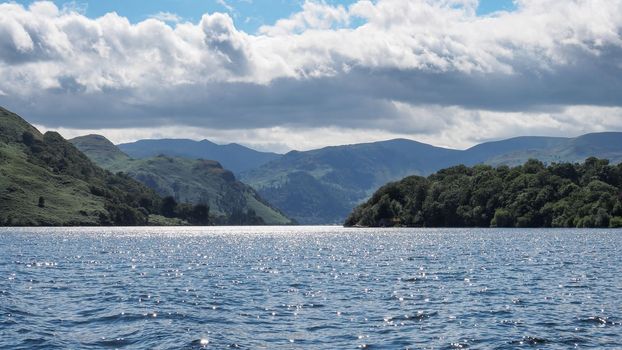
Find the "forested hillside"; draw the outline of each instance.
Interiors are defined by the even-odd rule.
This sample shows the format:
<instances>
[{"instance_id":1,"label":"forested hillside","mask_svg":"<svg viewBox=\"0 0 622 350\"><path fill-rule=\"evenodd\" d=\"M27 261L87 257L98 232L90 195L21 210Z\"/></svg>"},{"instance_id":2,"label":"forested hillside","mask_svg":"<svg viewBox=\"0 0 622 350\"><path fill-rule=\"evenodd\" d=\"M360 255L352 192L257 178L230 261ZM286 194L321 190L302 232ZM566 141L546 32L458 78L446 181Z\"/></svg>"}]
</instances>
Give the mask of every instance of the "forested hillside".
<instances>
[{"instance_id":1,"label":"forested hillside","mask_svg":"<svg viewBox=\"0 0 622 350\"><path fill-rule=\"evenodd\" d=\"M455 150L436 147L410 140L401 139L361 144L337 146L302 152L291 152L258 168L242 174L242 180L254 187L268 201L285 212L289 216L303 223L315 224L343 222L352 208L369 198L379 187L390 181L395 181L409 175L426 176L445 168L462 164L468 166L479 164L516 166L523 164L531 158L540 160L547 164L566 162L581 162L592 156L610 160L611 164L622 162L622 133L616 132L588 134L574 138L546 137L520 137L480 144L466 150Z\"/></svg>"},{"instance_id":2,"label":"forested hillside","mask_svg":"<svg viewBox=\"0 0 622 350\"><path fill-rule=\"evenodd\" d=\"M524 165L511 168L507 166L493 167L485 165L478 165L473 167L457 166L441 170L429 177L411 176L400 181L387 184L381 188L365 203L356 208L344 223L348 226L470 227L622 227L622 165L610 165L608 160L589 158L583 164L557 163L546 166L541 161L529 160Z\"/></svg>"}]
</instances>

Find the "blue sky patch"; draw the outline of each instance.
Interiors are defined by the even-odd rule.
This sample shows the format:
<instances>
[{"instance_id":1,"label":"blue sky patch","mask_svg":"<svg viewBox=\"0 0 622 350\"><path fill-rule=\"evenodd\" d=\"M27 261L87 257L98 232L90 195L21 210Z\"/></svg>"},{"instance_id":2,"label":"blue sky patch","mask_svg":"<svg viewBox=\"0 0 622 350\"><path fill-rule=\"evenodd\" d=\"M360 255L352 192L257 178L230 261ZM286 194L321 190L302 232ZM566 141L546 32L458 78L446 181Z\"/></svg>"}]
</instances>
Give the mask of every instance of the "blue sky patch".
<instances>
[{"instance_id":1,"label":"blue sky patch","mask_svg":"<svg viewBox=\"0 0 622 350\"><path fill-rule=\"evenodd\" d=\"M236 27L249 33L255 33L260 26L273 24L279 19L285 18L300 10L304 0L168 0L100 0L84 1L54 0L53 2L60 8L76 8L92 19L110 12L114 12L129 19L133 24L139 22L159 13L168 13L176 15L183 21L198 22L203 13L228 12L234 19ZM516 8L512 0L480 0L478 15L484 15L503 10L512 10ZM355 0L325 0L329 4L341 4L347 6L355 2ZM18 2L27 5L35 1L29 0L19 0Z\"/></svg>"},{"instance_id":2,"label":"blue sky patch","mask_svg":"<svg viewBox=\"0 0 622 350\"><path fill-rule=\"evenodd\" d=\"M512 11L516 9L516 5L513 0L480 0L479 6L477 11L478 15L485 15L500 11Z\"/></svg>"}]
</instances>

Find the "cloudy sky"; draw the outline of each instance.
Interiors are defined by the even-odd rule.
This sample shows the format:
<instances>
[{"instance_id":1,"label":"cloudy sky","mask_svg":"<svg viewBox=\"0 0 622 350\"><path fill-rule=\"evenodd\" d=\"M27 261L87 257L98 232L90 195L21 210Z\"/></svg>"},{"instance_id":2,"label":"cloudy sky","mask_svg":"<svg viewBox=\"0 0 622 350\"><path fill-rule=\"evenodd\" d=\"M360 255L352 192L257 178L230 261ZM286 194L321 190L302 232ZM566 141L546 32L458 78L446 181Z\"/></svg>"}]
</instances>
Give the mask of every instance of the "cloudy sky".
<instances>
[{"instance_id":1,"label":"cloudy sky","mask_svg":"<svg viewBox=\"0 0 622 350\"><path fill-rule=\"evenodd\" d=\"M287 0L217 0L145 1L101 0L44 2L22 1L0 3L0 104L18 113L44 130L59 130L66 138L96 131L119 143L142 138L179 137L241 143L260 149L279 151L405 137L441 146L464 148L479 142L521 135L573 136L594 131L622 130L622 0L375 0L310 1Z\"/></svg>"}]
</instances>

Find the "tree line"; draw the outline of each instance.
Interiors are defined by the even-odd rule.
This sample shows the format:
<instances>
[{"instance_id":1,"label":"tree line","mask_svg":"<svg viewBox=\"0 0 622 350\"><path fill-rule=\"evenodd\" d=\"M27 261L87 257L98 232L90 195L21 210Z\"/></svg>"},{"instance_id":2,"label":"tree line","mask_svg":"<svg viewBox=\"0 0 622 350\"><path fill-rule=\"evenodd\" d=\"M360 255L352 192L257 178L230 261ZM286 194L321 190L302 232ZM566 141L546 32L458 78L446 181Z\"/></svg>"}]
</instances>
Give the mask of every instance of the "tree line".
<instances>
[{"instance_id":1,"label":"tree line","mask_svg":"<svg viewBox=\"0 0 622 350\"><path fill-rule=\"evenodd\" d=\"M584 164L558 163L546 165L537 160L530 160L518 167L477 165L470 168L462 165L441 170L429 177L411 176L400 181L387 184L381 188L365 203L354 209L346 221L346 226L463 227L622 227L622 164L610 165L609 161L592 157L585 160Z\"/></svg>"}]
</instances>

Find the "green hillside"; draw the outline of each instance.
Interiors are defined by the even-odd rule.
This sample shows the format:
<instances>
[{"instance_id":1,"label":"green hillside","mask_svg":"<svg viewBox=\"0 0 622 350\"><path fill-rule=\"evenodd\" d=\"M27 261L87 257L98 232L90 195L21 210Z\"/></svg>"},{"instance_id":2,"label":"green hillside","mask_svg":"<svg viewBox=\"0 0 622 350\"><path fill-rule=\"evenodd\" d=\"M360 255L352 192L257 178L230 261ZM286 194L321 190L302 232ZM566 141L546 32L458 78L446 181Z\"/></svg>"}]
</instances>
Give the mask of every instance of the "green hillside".
<instances>
[{"instance_id":1,"label":"green hillside","mask_svg":"<svg viewBox=\"0 0 622 350\"><path fill-rule=\"evenodd\" d=\"M172 196L178 203L207 204L210 208L210 212L216 219L216 223L227 224L291 224L291 220L265 203L253 189L237 180L231 171L225 170L217 161L203 160L194 160L175 157L161 156L139 159L133 159L122 152L105 137L97 135L89 135L69 140L77 147L99 165L113 172L122 172L151 188L163 196Z\"/></svg>"},{"instance_id":2,"label":"green hillside","mask_svg":"<svg viewBox=\"0 0 622 350\"><path fill-rule=\"evenodd\" d=\"M534 148L506 153L494 156L486 160L486 164L495 165L505 165L514 166L522 164L529 159L537 159L546 163L561 162L582 162L587 158L593 156L610 160L610 162L616 164L622 162L622 133L612 132L602 133L587 134L576 138L562 139L556 143L552 144L548 147Z\"/></svg>"},{"instance_id":3,"label":"green hillside","mask_svg":"<svg viewBox=\"0 0 622 350\"><path fill-rule=\"evenodd\" d=\"M104 137L99 135L86 135L88 136L78 137L68 140L77 148L90 158L94 162L100 166L105 167L110 166L118 162L122 162L130 159L130 157L117 148L117 147Z\"/></svg>"},{"instance_id":4,"label":"green hillside","mask_svg":"<svg viewBox=\"0 0 622 350\"><path fill-rule=\"evenodd\" d=\"M126 154L135 159L149 158L160 155L165 155L173 157L179 157L191 159L205 159L216 160L227 169L232 171L237 175L245 171L256 168L262 165L280 157L281 155L269 152L260 152L238 144L233 143L224 145L220 145L207 140L197 141L185 139L157 139L155 140L140 140L135 142L122 144L118 145L119 149Z\"/></svg>"},{"instance_id":5,"label":"green hillside","mask_svg":"<svg viewBox=\"0 0 622 350\"><path fill-rule=\"evenodd\" d=\"M365 203L354 209L346 221L345 226L403 226L428 227L622 227L622 165L609 165L609 161L589 157L583 164L557 163L546 166L540 161L530 160L521 166L510 168L506 166L495 167L480 165L474 167L458 166L442 170L428 177L411 176L397 182L390 183L382 187Z\"/></svg>"},{"instance_id":6,"label":"green hillside","mask_svg":"<svg viewBox=\"0 0 622 350\"><path fill-rule=\"evenodd\" d=\"M381 186L390 181L394 181L409 175L429 175L441 169L462 164L469 166L480 164L518 166L533 158L548 164L555 162L582 162L590 156L607 159L614 163L622 162L622 133L610 132L584 135L576 138L544 137L520 137L480 144L466 150L454 150L435 147L410 140L401 139L370 143L330 147L302 152L293 151L265 165L242 174L242 180L257 189L262 197L302 224L320 224L342 222L353 208L368 198Z\"/></svg>"},{"instance_id":7,"label":"green hillside","mask_svg":"<svg viewBox=\"0 0 622 350\"><path fill-rule=\"evenodd\" d=\"M374 190L389 181L396 180L412 173L425 174L443 163L458 151L444 149L408 140L397 139L381 142L331 147L305 152L292 152L255 170L242 174L242 180L257 189L262 197L285 212L289 216L301 223L312 224L341 223L351 209L372 194Z\"/></svg>"},{"instance_id":8,"label":"green hillside","mask_svg":"<svg viewBox=\"0 0 622 350\"><path fill-rule=\"evenodd\" d=\"M0 225L34 226L47 225L147 225L149 216L165 224L169 220L154 216L160 213L161 199L155 192L127 176L115 175L96 166L81 152L55 132L48 132L43 134L16 114L0 108Z\"/></svg>"}]
</instances>

